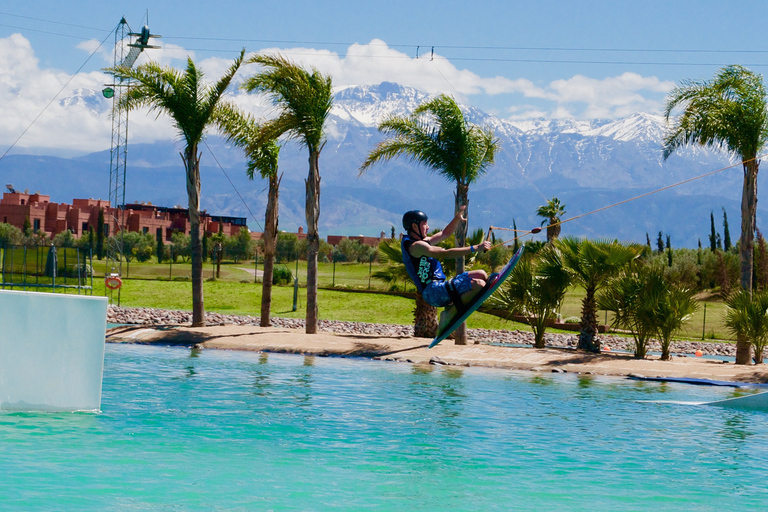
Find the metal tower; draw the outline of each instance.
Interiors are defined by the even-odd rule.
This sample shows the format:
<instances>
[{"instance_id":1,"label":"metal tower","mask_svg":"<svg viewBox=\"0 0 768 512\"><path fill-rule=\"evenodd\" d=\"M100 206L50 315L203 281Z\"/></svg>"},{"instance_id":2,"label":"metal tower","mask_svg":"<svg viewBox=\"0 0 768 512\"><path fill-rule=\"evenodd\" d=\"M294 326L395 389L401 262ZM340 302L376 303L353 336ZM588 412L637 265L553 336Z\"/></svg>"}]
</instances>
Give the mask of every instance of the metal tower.
<instances>
[{"instance_id":1,"label":"metal tower","mask_svg":"<svg viewBox=\"0 0 768 512\"><path fill-rule=\"evenodd\" d=\"M114 83L107 86L102 90L104 97L112 99L112 130L110 156L110 173L109 196L110 207L114 209L114 216L105 220L109 230L105 235L113 235L113 243L107 248L108 256L113 276L122 275L123 246L122 234L125 223L125 192L128 126L128 111L121 107L121 98L129 85L129 80L117 78ZM159 36L151 34L146 24L139 33L133 33L123 17L115 31L114 57L113 66L118 67L131 68L143 50L149 48L159 48L148 44L150 39ZM120 302L120 292L118 287L118 306ZM134 38L132 43L130 38Z\"/></svg>"},{"instance_id":2,"label":"metal tower","mask_svg":"<svg viewBox=\"0 0 768 512\"><path fill-rule=\"evenodd\" d=\"M109 197L111 207L117 209L125 205L125 186L128 128L128 112L120 107L120 101L125 90L128 85L127 80L117 79L113 86L107 86L102 93L107 97L112 99L112 132L110 156L110 174ZM148 44L150 38L159 37L150 33L148 26L144 26L140 33L133 33L123 17L115 31L114 60L114 66L131 68L144 48L158 48ZM130 37L135 37L133 43L128 42Z\"/></svg>"}]
</instances>

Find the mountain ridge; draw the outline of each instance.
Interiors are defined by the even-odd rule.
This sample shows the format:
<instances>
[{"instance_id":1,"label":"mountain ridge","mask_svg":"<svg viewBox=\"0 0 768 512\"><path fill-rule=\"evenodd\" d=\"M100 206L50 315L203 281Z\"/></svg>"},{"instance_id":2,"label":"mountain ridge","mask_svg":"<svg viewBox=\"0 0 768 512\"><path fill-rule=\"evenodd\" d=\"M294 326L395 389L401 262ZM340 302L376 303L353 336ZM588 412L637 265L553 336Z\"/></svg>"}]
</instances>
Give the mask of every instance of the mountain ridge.
<instances>
[{"instance_id":1,"label":"mountain ridge","mask_svg":"<svg viewBox=\"0 0 768 512\"><path fill-rule=\"evenodd\" d=\"M738 163L732 156L705 147L686 147L664 160L660 151L665 127L663 115L638 113L616 120L539 119L520 121L504 119L461 105L470 122L493 128L501 144L494 166L470 187L469 229L492 225L528 229L539 225L542 219L535 215L535 209L556 195L566 206L566 219ZM332 234L377 236L394 228L399 232L401 212L418 207L428 212L435 228L452 218L454 184L403 158L377 164L358 177L358 169L370 150L383 138L375 126L389 115L407 115L419 104L435 95L389 82L376 85L346 88L335 93L333 109L327 123L327 141L320 158L321 186L320 232L324 235ZM589 216L564 224L563 235L600 236L640 241L660 231L671 235L673 246L694 246L709 235L709 212L715 212L719 227L723 207L734 224L740 216L741 173L732 169ZM108 197L109 150L68 158L40 155L8 155L0 165L0 175L20 189L38 190L58 202L71 202L72 198ZM245 157L217 135L209 135L202 149L202 207L212 213L247 217L251 229L260 230L266 203L266 183L260 179L250 182L245 176ZM163 141L150 144L129 144L126 202L145 201L163 205L187 204L179 142ZM280 169L284 174L280 198L280 229L295 231L304 221L304 182L307 172L306 150L288 141L281 150ZM90 105L88 91L81 91L62 102L82 101ZM767 214L759 208L758 227Z\"/></svg>"}]
</instances>

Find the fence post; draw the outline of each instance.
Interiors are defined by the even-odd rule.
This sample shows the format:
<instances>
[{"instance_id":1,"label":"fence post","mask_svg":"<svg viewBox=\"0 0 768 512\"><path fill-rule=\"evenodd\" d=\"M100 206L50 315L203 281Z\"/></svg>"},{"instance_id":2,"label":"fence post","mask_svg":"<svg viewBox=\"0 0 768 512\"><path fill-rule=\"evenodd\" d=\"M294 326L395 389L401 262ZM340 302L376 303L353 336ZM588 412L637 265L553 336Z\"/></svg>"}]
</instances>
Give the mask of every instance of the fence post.
<instances>
[{"instance_id":1,"label":"fence post","mask_svg":"<svg viewBox=\"0 0 768 512\"><path fill-rule=\"evenodd\" d=\"M702 340L706 339L705 338L706 324L706 312L707 306L705 302L704 306L703 319L703 323Z\"/></svg>"}]
</instances>

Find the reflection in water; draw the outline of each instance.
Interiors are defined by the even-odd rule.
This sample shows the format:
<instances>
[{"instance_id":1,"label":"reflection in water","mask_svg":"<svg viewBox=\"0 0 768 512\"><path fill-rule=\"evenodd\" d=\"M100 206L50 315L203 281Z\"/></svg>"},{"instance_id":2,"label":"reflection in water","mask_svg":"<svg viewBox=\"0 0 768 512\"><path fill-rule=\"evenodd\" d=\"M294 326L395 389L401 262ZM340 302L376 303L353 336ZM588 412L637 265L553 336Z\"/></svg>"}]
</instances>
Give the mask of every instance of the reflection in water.
<instances>
[{"instance_id":1,"label":"reflection in water","mask_svg":"<svg viewBox=\"0 0 768 512\"><path fill-rule=\"evenodd\" d=\"M267 396L270 394L269 390L270 382L269 383L271 370L268 364L269 360L269 356L266 352L259 353L258 364L254 366L253 389L253 394L257 396Z\"/></svg>"},{"instance_id":2,"label":"reflection in water","mask_svg":"<svg viewBox=\"0 0 768 512\"><path fill-rule=\"evenodd\" d=\"M417 375L426 375L432 373L434 369L433 365L423 364L415 364L411 366L412 374Z\"/></svg>"},{"instance_id":3,"label":"reflection in water","mask_svg":"<svg viewBox=\"0 0 768 512\"><path fill-rule=\"evenodd\" d=\"M593 375L579 374L577 378L577 384L580 389L586 389L590 388L595 384L595 380Z\"/></svg>"},{"instance_id":4,"label":"reflection in water","mask_svg":"<svg viewBox=\"0 0 768 512\"><path fill-rule=\"evenodd\" d=\"M728 416L727 416L721 429L718 430L718 434L725 440L730 440L743 441L756 434L748 429L744 413L739 412L735 412Z\"/></svg>"},{"instance_id":5,"label":"reflection in water","mask_svg":"<svg viewBox=\"0 0 768 512\"><path fill-rule=\"evenodd\" d=\"M435 424L439 427L457 431L461 429L461 423L457 420L462 416L463 402L466 397L464 390L464 384L462 380L463 370L455 368L441 368L441 371L436 371L436 367L431 365L412 365L411 370L412 378L410 388L418 400L417 404L431 423Z\"/></svg>"},{"instance_id":6,"label":"reflection in water","mask_svg":"<svg viewBox=\"0 0 768 512\"><path fill-rule=\"evenodd\" d=\"M314 356L305 356L303 362L302 366L298 368L298 373L292 381L295 383L293 397L300 406L309 406L312 402L312 372L315 360Z\"/></svg>"},{"instance_id":7,"label":"reflection in water","mask_svg":"<svg viewBox=\"0 0 768 512\"><path fill-rule=\"evenodd\" d=\"M530 384L547 386L555 384L555 382L552 378L548 378L537 375L533 375L528 381L528 382L532 383Z\"/></svg>"}]
</instances>

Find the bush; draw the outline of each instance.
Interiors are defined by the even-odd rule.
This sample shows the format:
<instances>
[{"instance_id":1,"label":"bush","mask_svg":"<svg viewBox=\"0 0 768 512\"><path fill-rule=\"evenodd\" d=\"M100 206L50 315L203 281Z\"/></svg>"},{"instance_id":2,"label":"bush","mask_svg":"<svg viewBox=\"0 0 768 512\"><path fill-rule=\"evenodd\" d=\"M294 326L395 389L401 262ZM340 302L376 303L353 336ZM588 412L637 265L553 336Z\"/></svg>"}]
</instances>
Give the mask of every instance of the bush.
<instances>
[{"instance_id":1,"label":"bush","mask_svg":"<svg viewBox=\"0 0 768 512\"><path fill-rule=\"evenodd\" d=\"M285 266L276 266L273 271L273 285L289 284L293 282L293 278L292 272Z\"/></svg>"}]
</instances>

